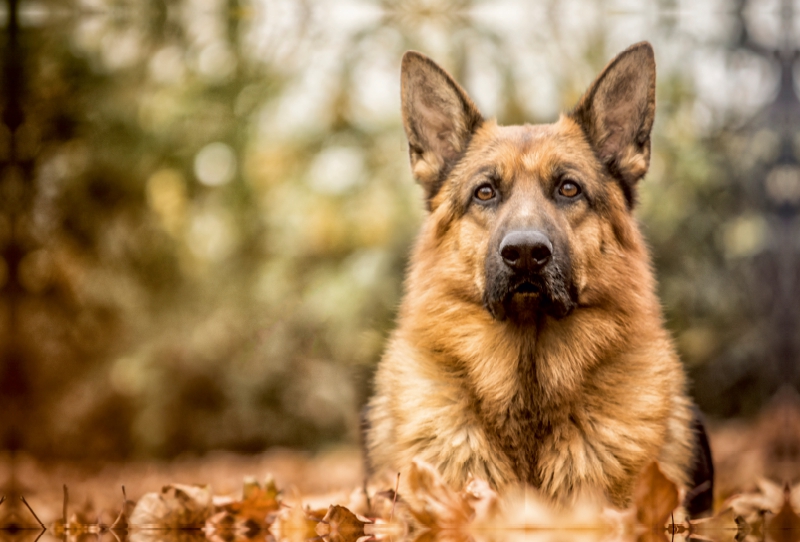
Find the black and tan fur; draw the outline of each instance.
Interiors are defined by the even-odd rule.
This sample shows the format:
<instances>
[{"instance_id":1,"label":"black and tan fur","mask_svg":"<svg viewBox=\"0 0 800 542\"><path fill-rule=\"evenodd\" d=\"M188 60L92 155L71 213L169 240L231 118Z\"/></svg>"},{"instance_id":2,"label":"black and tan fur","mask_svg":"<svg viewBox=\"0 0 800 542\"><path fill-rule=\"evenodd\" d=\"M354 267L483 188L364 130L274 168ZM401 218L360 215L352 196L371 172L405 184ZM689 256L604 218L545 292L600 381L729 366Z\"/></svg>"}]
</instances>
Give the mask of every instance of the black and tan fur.
<instances>
[{"instance_id":1,"label":"black and tan fur","mask_svg":"<svg viewBox=\"0 0 800 542\"><path fill-rule=\"evenodd\" d=\"M425 191L429 211L413 250L397 325L376 374L376 393L368 405L366 442L369 462L375 471L404 472L415 458L430 462L455 486L462 486L471 474L486 479L499 488L520 482L534 485L555 501L568 502L580 493L601 491L617 506L629 503L635 478L645 465L657 459L666 474L687 489L692 486L693 455L696 445L692 405L686 394L686 377L663 321L647 248L632 212L638 183L648 169L655 104L655 63L651 45L642 42L621 53L601 73L572 112L547 125L500 126L484 118L460 86L430 59L414 51L404 55L402 69L402 108L413 173ZM513 232L535 233L548 247L543 266L509 267L507 253L497 253Z\"/></svg>"}]
</instances>

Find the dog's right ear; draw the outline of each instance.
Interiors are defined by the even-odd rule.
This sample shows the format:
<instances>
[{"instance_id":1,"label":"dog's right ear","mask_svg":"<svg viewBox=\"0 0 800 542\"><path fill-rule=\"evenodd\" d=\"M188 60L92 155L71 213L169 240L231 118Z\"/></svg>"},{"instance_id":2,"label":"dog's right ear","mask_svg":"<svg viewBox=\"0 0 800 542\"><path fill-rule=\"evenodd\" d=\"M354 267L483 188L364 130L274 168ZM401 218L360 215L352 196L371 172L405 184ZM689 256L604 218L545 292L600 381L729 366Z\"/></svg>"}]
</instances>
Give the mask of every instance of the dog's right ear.
<instances>
[{"instance_id":1,"label":"dog's right ear","mask_svg":"<svg viewBox=\"0 0 800 542\"><path fill-rule=\"evenodd\" d=\"M402 59L401 82L401 93L403 120L408 141L412 173L425 190L428 201L437 193L450 170L465 150L472 135L483 121L481 114L462 88L440 67L423 54L413 51L407 51Z\"/></svg>"}]
</instances>

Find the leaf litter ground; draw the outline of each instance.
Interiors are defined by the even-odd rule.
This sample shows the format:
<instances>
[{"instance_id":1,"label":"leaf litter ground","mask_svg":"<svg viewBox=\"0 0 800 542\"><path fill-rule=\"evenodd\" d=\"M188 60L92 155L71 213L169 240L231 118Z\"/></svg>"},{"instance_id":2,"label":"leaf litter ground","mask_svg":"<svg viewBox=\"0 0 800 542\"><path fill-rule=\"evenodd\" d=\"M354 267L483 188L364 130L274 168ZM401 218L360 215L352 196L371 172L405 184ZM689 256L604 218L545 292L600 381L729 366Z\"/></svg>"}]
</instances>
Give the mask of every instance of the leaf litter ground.
<instances>
[{"instance_id":1,"label":"leaf litter ground","mask_svg":"<svg viewBox=\"0 0 800 542\"><path fill-rule=\"evenodd\" d=\"M50 538L79 541L132 542L180 541L246 542L250 540L350 542L393 540L495 541L520 539L593 541L622 539L649 542L712 540L720 542L800 542L800 401L787 396L771 405L752 423L730 422L712 429L711 438L717 469L716 513L710 518L687 521L678 506L683 497L654 462L641 474L632 506L624 511L612 508L599 499L586 497L567 509L555 509L538 496L534 489L521 487L498 496L484 480L475 479L460 493L445 485L433 467L415 462L403 488L390 483L363 488L360 453L356 450L339 450L316 455L279 451L248 457L220 454L168 463L136 463L93 465L70 463L42 463L21 455L0 457L0 532L0 541L46 542Z\"/></svg>"}]
</instances>

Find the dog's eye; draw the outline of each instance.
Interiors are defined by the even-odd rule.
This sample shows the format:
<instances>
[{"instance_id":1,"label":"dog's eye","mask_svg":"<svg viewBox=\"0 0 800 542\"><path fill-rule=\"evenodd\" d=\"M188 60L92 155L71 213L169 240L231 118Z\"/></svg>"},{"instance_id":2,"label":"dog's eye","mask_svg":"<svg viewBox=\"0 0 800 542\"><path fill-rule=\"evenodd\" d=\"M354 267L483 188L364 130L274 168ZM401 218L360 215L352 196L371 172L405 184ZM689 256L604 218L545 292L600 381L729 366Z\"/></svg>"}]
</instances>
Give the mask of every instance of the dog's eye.
<instances>
[{"instance_id":1,"label":"dog's eye","mask_svg":"<svg viewBox=\"0 0 800 542\"><path fill-rule=\"evenodd\" d=\"M560 195L569 198L573 198L580 194L581 190L580 186L576 183L572 181L564 181L560 186L558 191Z\"/></svg>"},{"instance_id":2,"label":"dog's eye","mask_svg":"<svg viewBox=\"0 0 800 542\"><path fill-rule=\"evenodd\" d=\"M481 201L488 201L494 198L496 194L495 190L489 183L480 185L474 192L474 197Z\"/></svg>"}]
</instances>

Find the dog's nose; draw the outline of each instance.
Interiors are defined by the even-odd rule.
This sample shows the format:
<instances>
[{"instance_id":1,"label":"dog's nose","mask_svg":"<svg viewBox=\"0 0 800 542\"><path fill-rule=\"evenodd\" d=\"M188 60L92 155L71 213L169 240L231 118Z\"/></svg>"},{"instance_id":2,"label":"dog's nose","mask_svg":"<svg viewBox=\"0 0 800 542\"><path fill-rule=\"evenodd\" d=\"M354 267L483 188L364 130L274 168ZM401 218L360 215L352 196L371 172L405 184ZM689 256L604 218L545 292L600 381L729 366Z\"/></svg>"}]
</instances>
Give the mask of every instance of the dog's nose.
<instances>
[{"instance_id":1,"label":"dog's nose","mask_svg":"<svg viewBox=\"0 0 800 542\"><path fill-rule=\"evenodd\" d=\"M537 271L547 264L552 256L553 247L548 237L539 230L516 230L506 234L500 244L499 252L504 262L513 269L519 271Z\"/></svg>"}]
</instances>

